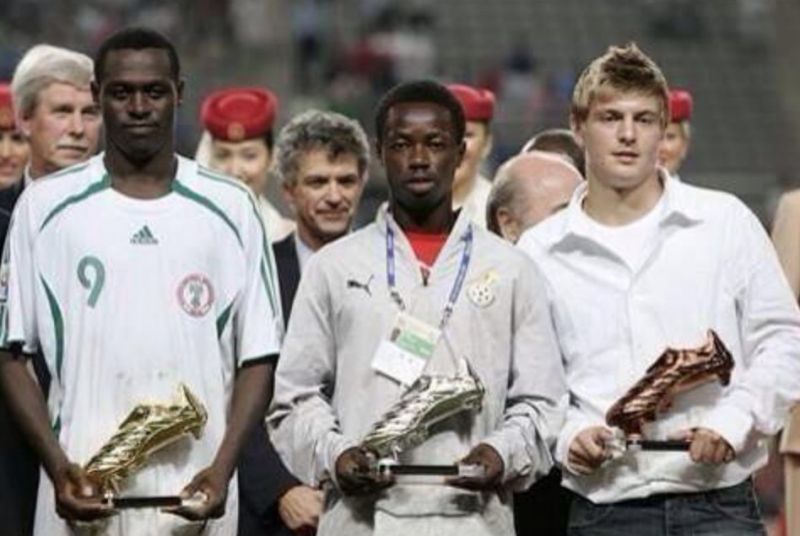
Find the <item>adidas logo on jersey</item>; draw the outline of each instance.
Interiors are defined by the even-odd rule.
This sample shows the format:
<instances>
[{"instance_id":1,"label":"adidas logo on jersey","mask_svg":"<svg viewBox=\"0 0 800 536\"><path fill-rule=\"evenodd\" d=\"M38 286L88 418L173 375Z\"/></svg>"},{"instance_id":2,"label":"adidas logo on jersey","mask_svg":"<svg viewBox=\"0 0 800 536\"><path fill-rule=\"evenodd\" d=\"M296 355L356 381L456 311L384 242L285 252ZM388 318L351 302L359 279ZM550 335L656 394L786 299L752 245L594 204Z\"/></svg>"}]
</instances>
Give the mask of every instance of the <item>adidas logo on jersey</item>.
<instances>
[{"instance_id":1,"label":"adidas logo on jersey","mask_svg":"<svg viewBox=\"0 0 800 536\"><path fill-rule=\"evenodd\" d=\"M158 241L152 233L147 225L145 225L131 237L130 242L132 244L138 244L142 245L153 244L158 244Z\"/></svg>"}]
</instances>

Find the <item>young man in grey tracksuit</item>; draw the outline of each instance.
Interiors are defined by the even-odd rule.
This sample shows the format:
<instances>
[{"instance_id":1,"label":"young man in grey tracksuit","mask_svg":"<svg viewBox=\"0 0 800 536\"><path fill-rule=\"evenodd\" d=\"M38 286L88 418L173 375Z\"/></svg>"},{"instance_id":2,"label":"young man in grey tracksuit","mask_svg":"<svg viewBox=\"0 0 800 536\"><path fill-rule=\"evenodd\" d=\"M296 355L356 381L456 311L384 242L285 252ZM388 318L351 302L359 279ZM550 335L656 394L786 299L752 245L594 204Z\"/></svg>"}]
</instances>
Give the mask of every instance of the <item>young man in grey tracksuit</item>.
<instances>
[{"instance_id":1,"label":"young man in grey tracksuit","mask_svg":"<svg viewBox=\"0 0 800 536\"><path fill-rule=\"evenodd\" d=\"M269 418L273 443L297 477L314 485L327 482L326 508L319 526L319 535L426 534L493 535L514 533L510 494L548 472L552 463L550 448L560 426L566 399L560 356L548 311L540 297L546 294L536 268L521 253L452 210L452 178L463 154L464 116L459 104L445 87L433 82L416 82L399 85L384 97L376 112L377 150L390 186L390 199L373 224L320 250L309 262L297 295L275 382L275 395ZM436 424L426 442L401 454L400 462L419 464L450 464L460 461L484 467L484 476L454 480L448 485L390 485L363 472L370 455L359 444L372 425L404 392L403 374L394 376L380 365L389 359L382 349L397 324L398 316L410 317L440 331L431 354L424 358L424 373L455 375L464 360L486 388L481 410L471 416L462 414Z\"/></svg>"}]
</instances>

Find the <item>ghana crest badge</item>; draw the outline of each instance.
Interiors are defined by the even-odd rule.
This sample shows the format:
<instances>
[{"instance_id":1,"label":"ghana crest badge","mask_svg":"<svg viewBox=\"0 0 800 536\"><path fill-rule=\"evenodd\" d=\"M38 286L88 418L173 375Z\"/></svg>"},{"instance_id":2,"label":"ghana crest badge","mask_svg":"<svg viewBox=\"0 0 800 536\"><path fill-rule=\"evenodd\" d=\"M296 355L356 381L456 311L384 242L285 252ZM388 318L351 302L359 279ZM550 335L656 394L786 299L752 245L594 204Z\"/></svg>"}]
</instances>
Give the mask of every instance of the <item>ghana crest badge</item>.
<instances>
[{"instance_id":1,"label":"ghana crest badge","mask_svg":"<svg viewBox=\"0 0 800 536\"><path fill-rule=\"evenodd\" d=\"M202 317L210 310L214 300L214 291L210 281L204 274L194 273L185 277L178 286L177 295L180 304L184 311L194 317Z\"/></svg>"},{"instance_id":2,"label":"ghana crest badge","mask_svg":"<svg viewBox=\"0 0 800 536\"><path fill-rule=\"evenodd\" d=\"M478 307L485 308L491 305L495 299L495 293L494 284L500 278L494 269L490 269L477 278L477 279L470 283L467 289L467 294L470 300Z\"/></svg>"}]
</instances>

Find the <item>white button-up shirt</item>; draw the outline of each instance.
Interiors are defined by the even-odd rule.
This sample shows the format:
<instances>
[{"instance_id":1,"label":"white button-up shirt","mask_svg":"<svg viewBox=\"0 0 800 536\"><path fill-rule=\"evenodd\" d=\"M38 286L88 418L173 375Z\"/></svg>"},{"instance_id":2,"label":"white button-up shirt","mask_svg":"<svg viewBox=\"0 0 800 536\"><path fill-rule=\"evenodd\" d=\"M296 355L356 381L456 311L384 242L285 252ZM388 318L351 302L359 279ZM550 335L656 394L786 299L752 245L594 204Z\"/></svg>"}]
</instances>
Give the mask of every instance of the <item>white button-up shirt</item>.
<instances>
[{"instance_id":1,"label":"white button-up shirt","mask_svg":"<svg viewBox=\"0 0 800 536\"><path fill-rule=\"evenodd\" d=\"M766 436L779 431L791 404L800 397L800 314L769 240L755 216L734 196L692 186L667 177L657 237L644 264L634 272L604 245L595 241L580 207L588 185L581 185L567 208L525 233L518 245L535 259L549 283L548 297L555 321L570 392L570 406L556 446L556 459L565 465L571 440L584 428L605 424L605 413L667 348L695 347L705 342L707 329L715 329L732 354L736 365L728 388L715 381L676 396L673 405L643 430L650 438L664 438L691 427L707 427L721 434L737 452L735 461L717 467L693 463L685 452L654 452L630 453L585 477L565 472L565 485L595 502L610 502L660 493L706 490L736 485L767 461Z\"/></svg>"}]
</instances>

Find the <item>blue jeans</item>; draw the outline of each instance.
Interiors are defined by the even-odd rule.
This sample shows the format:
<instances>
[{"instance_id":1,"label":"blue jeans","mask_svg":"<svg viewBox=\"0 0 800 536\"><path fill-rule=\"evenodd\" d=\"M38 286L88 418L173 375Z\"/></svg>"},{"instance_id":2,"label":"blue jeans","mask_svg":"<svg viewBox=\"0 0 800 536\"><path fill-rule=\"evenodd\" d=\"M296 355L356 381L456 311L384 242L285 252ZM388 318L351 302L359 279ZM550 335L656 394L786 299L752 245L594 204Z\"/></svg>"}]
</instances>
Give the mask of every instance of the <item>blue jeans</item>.
<instances>
[{"instance_id":1,"label":"blue jeans","mask_svg":"<svg viewBox=\"0 0 800 536\"><path fill-rule=\"evenodd\" d=\"M596 504L575 494L570 510L568 536L767 536L761 519L751 480L738 485L706 492L656 495L642 499L637 499L608 504Z\"/></svg>"}]
</instances>

